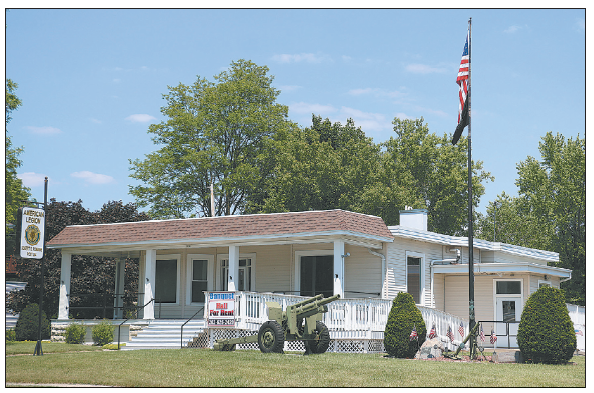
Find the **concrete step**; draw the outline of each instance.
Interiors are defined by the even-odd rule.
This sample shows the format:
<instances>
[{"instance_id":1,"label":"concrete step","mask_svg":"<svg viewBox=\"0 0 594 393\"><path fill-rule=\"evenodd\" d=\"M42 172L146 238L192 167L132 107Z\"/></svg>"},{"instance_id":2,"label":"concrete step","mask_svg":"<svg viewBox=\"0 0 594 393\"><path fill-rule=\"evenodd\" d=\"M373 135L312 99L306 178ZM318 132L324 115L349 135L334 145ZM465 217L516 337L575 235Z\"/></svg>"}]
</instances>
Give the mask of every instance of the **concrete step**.
<instances>
[{"instance_id":1,"label":"concrete step","mask_svg":"<svg viewBox=\"0 0 594 393\"><path fill-rule=\"evenodd\" d=\"M206 327L205 321L201 320L191 321L184 325L183 336L181 340L181 326L186 320L154 320L134 337L122 348L123 350L146 349L151 349L180 348L182 344L186 345L201 333L203 332Z\"/></svg>"}]
</instances>

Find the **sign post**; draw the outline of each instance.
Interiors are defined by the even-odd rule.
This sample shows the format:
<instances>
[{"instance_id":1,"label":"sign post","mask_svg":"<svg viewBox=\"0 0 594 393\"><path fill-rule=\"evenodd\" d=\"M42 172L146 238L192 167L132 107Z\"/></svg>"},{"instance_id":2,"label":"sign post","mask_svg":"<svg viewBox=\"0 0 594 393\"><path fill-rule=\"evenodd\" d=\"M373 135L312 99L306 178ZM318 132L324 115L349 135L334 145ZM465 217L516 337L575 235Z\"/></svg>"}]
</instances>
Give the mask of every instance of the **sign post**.
<instances>
[{"instance_id":1,"label":"sign post","mask_svg":"<svg viewBox=\"0 0 594 393\"><path fill-rule=\"evenodd\" d=\"M38 321L38 338L34 353L34 356L38 356L43 355L41 343L42 331L41 325L42 323L43 297L44 293L44 259L46 235L47 188L49 179L45 176L43 209L39 208L24 207L19 209L20 233L20 240L19 244L20 256L23 258L40 260L41 276Z\"/></svg>"}]
</instances>

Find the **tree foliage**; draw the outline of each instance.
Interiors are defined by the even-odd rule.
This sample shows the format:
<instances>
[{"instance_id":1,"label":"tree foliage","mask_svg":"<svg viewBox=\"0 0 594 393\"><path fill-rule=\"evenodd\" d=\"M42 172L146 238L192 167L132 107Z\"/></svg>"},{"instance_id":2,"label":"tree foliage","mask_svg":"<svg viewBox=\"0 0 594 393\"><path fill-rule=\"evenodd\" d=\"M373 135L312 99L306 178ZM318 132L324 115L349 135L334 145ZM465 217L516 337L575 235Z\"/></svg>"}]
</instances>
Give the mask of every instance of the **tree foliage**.
<instances>
[{"instance_id":1,"label":"tree foliage","mask_svg":"<svg viewBox=\"0 0 594 393\"><path fill-rule=\"evenodd\" d=\"M38 336L39 330L39 304L32 303L28 305L20 314L15 327L15 335L17 341L23 341L27 340L31 341L35 341L40 337ZM50 326L50 322L44 311L42 311L41 326L41 338L44 339L50 338L51 329Z\"/></svg>"},{"instance_id":2,"label":"tree foliage","mask_svg":"<svg viewBox=\"0 0 594 393\"><path fill-rule=\"evenodd\" d=\"M414 208L424 208L428 210L428 230L449 235L467 235L468 199L468 173L467 138L461 137L456 147L451 144L451 136L446 134L441 137L429 131L428 125L423 123L423 118L412 120L395 118L393 122L396 137L391 137L386 143L386 158L390 173L388 179L391 188L411 189L414 195L405 203ZM484 192L483 182L494 179L489 172L484 172L482 161L472 161L473 207L477 207ZM383 218L387 223L395 224L396 217Z\"/></svg>"},{"instance_id":3,"label":"tree foliage","mask_svg":"<svg viewBox=\"0 0 594 393\"><path fill-rule=\"evenodd\" d=\"M15 93L18 85L11 80L7 78L5 90L5 112L6 116L5 147L5 223L6 227L5 238L5 247L6 255L9 255L15 244L14 234L15 232L13 226L16 222L16 216L18 209L23 203L20 201L27 200L30 196L30 190L22 185L22 181L17 176L17 169L21 166L22 162L19 157L23 150L23 147L13 147L11 139L8 133L8 125L11 119L12 112L17 109L22 103Z\"/></svg>"},{"instance_id":4,"label":"tree foliage","mask_svg":"<svg viewBox=\"0 0 594 393\"><path fill-rule=\"evenodd\" d=\"M280 92L272 86L274 77L267 75L269 68L259 66L250 61L241 60L231 63L230 68L214 77L215 83L199 77L192 86L181 84L169 88L169 93L162 96L168 104L160 109L167 120L150 126L148 132L154 135L153 142L162 147L142 160L131 161L132 177L144 183L130 188L130 193L135 196L139 206L149 206L151 216L158 218L181 218L191 216L209 216L213 214L210 205L210 184L214 183L215 205L215 215L225 215L238 214L244 211L247 198L258 188L265 177L268 166L260 159L266 142L280 130L288 126L286 106L275 103Z\"/></svg>"},{"instance_id":5,"label":"tree foliage","mask_svg":"<svg viewBox=\"0 0 594 393\"><path fill-rule=\"evenodd\" d=\"M510 197L504 193L496 199L497 204L491 204L487 210L487 215L479 220L479 236L486 239L491 239L495 222L496 241L557 252L560 260L558 267L572 269L572 279L561 284L570 303L585 305L585 270L586 224L585 217L586 203L585 140L579 137L566 139L561 135L548 132L539 144L540 160L530 157L517 165L518 175L516 183L519 189L518 197Z\"/></svg>"},{"instance_id":6,"label":"tree foliage","mask_svg":"<svg viewBox=\"0 0 594 393\"><path fill-rule=\"evenodd\" d=\"M71 267L70 306L102 306L105 294L108 306L113 304L112 296L115 288L115 260L109 258L72 255ZM91 212L82 206L82 202L57 202L53 198L48 205L46 216L47 236L48 242L68 225L82 225L121 222L128 222L149 220L149 216L137 210L134 204L125 205L120 201L111 201L103 205L101 211ZM19 312L29 304L39 301L41 274L41 265L39 260L17 258L16 264L19 280L28 283L25 289L10 293L6 299L6 308ZM46 249L44 261L44 310L50 317L57 317L58 308L61 264L61 251L54 249ZM138 259L127 259L125 263L125 292L131 294L124 299L129 303L135 300L133 294L137 292L138 266ZM101 310L70 310L73 316L80 318L92 318L103 315Z\"/></svg>"}]
</instances>

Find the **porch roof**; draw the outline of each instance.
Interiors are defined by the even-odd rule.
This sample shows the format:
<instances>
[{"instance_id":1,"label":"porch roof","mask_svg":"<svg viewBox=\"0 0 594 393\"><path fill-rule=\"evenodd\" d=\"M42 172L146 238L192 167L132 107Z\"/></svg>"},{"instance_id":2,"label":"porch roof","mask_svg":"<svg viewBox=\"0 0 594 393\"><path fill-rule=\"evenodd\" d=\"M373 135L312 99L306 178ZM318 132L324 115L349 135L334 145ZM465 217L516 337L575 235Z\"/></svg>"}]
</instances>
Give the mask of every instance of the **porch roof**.
<instances>
[{"instance_id":1,"label":"porch roof","mask_svg":"<svg viewBox=\"0 0 594 393\"><path fill-rule=\"evenodd\" d=\"M568 269L533 263L522 262L514 263L501 263L495 262L493 263L474 263L473 265L475 274L486 273L522 273L545 274L562 278L571 278L572 271ZM445 264L443 265L433 265L434 273L438 274L443 273L449 273L453 274L457 273L462 274L468 274L468 264Z\"/></svg>"},{"instance_id":2,"label":"porch roof","mask_svg":"<svg viewBox=\"0 0 594 393\"><path fill-rule=\"evenodd\" d=\"M339 210L334 210L209 217L186 219L161 220L121 223L71 226L65 228L47 243L47 247L56 249L71 248L95 248L109 246L145 246L169 244L189 245L193 243L248 242L267 241L302 237L342 235L377 242L393 242L393 237L383 220L379 217Z\"/></svg>"}]
</instances>

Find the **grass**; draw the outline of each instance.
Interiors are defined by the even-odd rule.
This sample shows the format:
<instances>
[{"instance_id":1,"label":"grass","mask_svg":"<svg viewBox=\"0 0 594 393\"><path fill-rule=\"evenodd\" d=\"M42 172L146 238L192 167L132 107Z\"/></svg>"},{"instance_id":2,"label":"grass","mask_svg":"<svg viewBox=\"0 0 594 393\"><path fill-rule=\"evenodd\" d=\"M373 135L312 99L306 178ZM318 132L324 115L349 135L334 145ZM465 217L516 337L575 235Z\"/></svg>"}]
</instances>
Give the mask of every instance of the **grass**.
<instances>
[{"instance_id":1,"label":"grass","mask_svg":"<svg viewBox=\"0 0 594 393\"><path fill-rule=\"evenodd\" d=\"M6 384L17 383L54 384L58 383L103 385L123 387L585 387L585 356L574 357L571 364L561 365L510 364L447 362L395 359L378 354L349 354L327 353L321 355L303 356L299 354L264 354L258 351L217 352L206 349L183 349L120 351L102 351L95 347L52 343L43 345L44 356L6 356ZM17 348L7 344L7 355L16 354ZM35 346L33 342L24 354L32 354ZM93 352L81 352L82 347ZM59 351L58 346L70 347Z\"/></svg>"}]
</instances>

